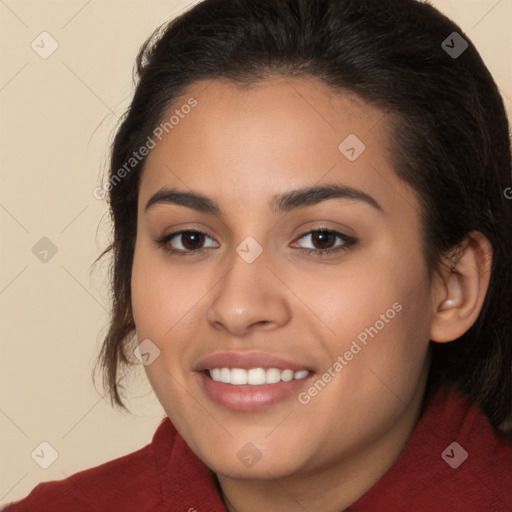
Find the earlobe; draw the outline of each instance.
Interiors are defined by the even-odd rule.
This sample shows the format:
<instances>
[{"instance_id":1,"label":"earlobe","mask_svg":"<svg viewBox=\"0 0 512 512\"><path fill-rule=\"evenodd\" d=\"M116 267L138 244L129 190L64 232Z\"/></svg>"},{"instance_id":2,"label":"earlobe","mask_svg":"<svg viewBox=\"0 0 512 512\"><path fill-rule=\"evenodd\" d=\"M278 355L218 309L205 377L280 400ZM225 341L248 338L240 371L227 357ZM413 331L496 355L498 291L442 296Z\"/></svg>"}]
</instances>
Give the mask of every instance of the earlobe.
<instances>
[{"instance_id":1,"label":"earlobe","mask_svg":"<svg viewBox=\"0 0 512 512\"><path fill-rule=\"evenodd\" d=\"M439 279L433 286L433 313L431 327L430 340L441 343L452 341L460 337L474 324L481 310L487 291L490 279L492 256L492 249L489 241L480 232L470 232L457 250L457 259L447 259L451 266L445 265Z\"/></svg>"}]
</instances>

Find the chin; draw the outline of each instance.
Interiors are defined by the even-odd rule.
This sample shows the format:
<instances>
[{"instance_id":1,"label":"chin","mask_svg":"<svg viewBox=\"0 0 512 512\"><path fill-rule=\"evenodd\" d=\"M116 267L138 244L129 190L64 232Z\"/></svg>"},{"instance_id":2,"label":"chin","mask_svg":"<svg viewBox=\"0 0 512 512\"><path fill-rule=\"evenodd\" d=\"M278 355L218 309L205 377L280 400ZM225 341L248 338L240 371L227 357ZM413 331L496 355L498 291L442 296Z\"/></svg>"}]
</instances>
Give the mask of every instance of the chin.
<instances>
[{"instance_id":1,"label":"chin","mask_svg":"<svg viewBox=\"0 0 512 512\"><path fill-rule=\"evenodd\" d=\"M263 450L258 449L252 442L242 442L239 448L239 443L231 445L224 445L222 452L215 453L208 449L207 457L198 452L199 458L213 471L220 476L245 480L249 479L266 480L285 477L300 470L302 463L294 457L290 457L290 452L296 453L300 450L286 449L269 446Z\"/></svg>"},{"instance_id":2,"label":"chin","mask_svg":"<svg viewBox=\"0 0 512 512\"><path fill-rule=\"evenodd\" d=\"M293 465L285 462L275 463L271 461L263 461L263 458L250 467L246 467L238 461L227 460L225 463L205 464L220 477L226 477L231 479L248 480L271 480L288 476L295 473L296 469Z\"/></svg>"}]
</instances>

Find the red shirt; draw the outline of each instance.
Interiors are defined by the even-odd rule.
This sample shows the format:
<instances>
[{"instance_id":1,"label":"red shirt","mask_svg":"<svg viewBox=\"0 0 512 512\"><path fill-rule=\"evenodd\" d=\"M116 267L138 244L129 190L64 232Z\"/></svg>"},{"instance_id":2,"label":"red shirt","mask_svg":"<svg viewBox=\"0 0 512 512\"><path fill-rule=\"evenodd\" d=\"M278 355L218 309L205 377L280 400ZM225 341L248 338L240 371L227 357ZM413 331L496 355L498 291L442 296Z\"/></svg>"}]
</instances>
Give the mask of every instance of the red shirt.
<instances>
[{"instance_id":1,"label":"red shirt","mask_svg":"<svg viewBox=\"0 0 512 512\"><path fill-rule=\"evenodd\" d=\"M460 393L442 391L433 397L417 425L409 442L394 464L371 489L348 508L346 512L376 511L383 512L510 512L512 508L512 446L495 435L486 417ZM2 512L217 512L226 512L212 473L191 450L166 416L162 421L149 444L137 451L93 468L76 473L63 480L46 482L38 484L26 498L2 508Z\"/></svg>"}]
</instances>

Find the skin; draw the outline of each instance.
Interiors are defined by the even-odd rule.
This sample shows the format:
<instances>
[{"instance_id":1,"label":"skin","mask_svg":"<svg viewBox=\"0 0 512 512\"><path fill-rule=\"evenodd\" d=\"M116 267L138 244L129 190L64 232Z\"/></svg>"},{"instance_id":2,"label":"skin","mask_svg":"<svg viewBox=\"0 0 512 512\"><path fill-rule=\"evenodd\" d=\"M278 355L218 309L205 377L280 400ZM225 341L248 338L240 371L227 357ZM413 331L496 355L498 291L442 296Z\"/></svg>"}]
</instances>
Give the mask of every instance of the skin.
<instances>
[{"instance_id":1,"label":"skin","mask_svg":"<svg viewBox=\"0 0 512 512\"><path fill-rule=\"evenodd\" d=\"M169 115L192 96L199 102L153 149L147 159L140 185L137 234L132 277L133 312L139 341L149 338L161 351L160 357L144 369L163 408L193 451L216 473L228 511L321 510L326 512L343 510L366 492L391 466L407 443L418 420L429 364L428 339L446 343L462 335L477 319L488 285L491 249L487 240L475 232L468 239L456 268L444 271L429 284L421 245L418 197L395 174L390 162L390 139L386 114L351 94L335 91L315 79L271 77L244 90L226 81L195 82L169 109ZM216 403L203 393L195 367L206 354L229 351L261 351L308 363L320 378L350 347L353 340L397 302L403 307L322 390L303 405L296 395L258 412L236 412ZM273 195L306 186L337 183L360 189L377 200L384 212L355 199L332 199L277 215L268 208ZM145 211L146 202L164 186L202 193L218 202L223 215L199 212L182 205L159 203ZM299 248L323 249L345 244L339 237L328 243L303 234L321 227L352 235L358 242L345 250L319 258L302 252ZM204 231L207 236L201 243L180 235L167 244L182 250L207 247L206 253L180 257L167 252L154 240L183 229ZM349 161L337 147L350 134L355 134L367 147L355 161ZM247 263L235 250L248 235L254 238L264 251L253 263ZM248 443L256 445L262 459L247 468L236 455Z\"/></svg>"}]
</instances>

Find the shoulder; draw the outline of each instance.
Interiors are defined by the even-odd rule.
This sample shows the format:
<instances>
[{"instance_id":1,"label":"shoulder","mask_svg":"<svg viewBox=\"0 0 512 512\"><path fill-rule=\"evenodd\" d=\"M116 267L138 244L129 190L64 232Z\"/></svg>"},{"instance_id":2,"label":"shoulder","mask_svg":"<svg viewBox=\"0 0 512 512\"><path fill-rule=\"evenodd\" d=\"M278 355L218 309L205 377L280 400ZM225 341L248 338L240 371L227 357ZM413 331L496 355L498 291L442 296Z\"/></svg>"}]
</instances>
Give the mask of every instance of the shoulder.
<instances>
[{"instance_id":1,"label":"shoulder","mask_svg":"<svg viewBox=\"0 0 512 512\"><path fill-rule=\"evenodd\" d=\"M71 510L75 512L110 511L115 510L132 511L159 511L160 495L160 483L155 456L155 443L164 441L168 443L174 442L175 429L166 417L160 424L151 443L134 452L94 467L76 473L64 479L39 483L25 498L0 508L1 512L41 512L45 511L62 512Z\"/></svg>"},{"instance_id":2,"label":"shoulder","mask_svg":"<svg viewBox=\"0 0 512 512\"><path fill-rule=\"evenodd\" d=\"M512 509L512 438L505 439L496 435L488 419L478 406L472 402L468 396L453 390L440 393L432 407L438 411L438 417L442 425L433 417L425 424L424 429L429 427L432 443L436 447L437 463L433 466L434 484L447 503L454 499L452 510L460 510L462 501L468 509L479 511L508 511Z\"/></svg>"}]
</instances>

